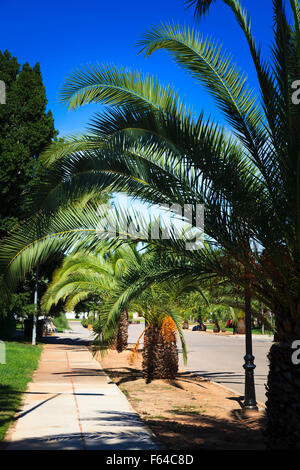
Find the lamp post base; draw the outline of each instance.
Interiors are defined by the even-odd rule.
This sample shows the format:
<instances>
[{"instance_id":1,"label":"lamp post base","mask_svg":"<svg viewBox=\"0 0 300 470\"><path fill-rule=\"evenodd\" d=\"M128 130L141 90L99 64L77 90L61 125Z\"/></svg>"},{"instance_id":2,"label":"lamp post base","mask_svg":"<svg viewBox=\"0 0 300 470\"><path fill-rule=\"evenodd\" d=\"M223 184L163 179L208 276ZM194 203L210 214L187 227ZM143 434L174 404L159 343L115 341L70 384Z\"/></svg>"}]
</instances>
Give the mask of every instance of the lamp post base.
<instances>
[{"instance_id":1,"label":"lamp post base","mask_svg":"<svg viewBox=\"0 0 300 470\"><path fill-rule=\"evenodd\" d=\"M254 356L251 354L247 354L244 356L245 364L242 366L245 370L245 394L244 407L246 410L259 411L257 406L255 390L254 375L255 364L254 363Z\"/></svg>"},{"instance_id":2,"label":"lamp post base","mask_svg":"<svg viewBox=\"0 0 300 470\"><path fill-rule=\"evenodd\" d=\"M250 411L248 412L258 412L259 410L258 406L256 405L244 405L244 409L246 412Z\"/></svg>"}]
</instances>

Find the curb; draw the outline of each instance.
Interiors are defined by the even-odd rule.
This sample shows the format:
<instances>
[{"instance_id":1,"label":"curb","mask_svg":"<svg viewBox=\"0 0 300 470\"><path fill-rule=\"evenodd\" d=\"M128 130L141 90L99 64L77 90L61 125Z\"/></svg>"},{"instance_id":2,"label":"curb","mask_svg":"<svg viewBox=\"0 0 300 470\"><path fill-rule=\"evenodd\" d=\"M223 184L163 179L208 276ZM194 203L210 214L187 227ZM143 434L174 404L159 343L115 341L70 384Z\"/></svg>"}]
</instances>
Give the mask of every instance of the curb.
<instances>
[{"instance_id":1,"label":"curb","mask_svg":"<svg viewBox=\"0 0 300 470\"><path fill-rule=\"evenodd\" d=\"M237 396L239 396L239 394L234 390L228 387L216 382L209 380L208 381L220 387L221 388L226 390L232 393ZM262 411L266 409L266 408L265 404L259 401L257 401L257 405L259 409L259 411Z\"/></svg>"}]
</instances>

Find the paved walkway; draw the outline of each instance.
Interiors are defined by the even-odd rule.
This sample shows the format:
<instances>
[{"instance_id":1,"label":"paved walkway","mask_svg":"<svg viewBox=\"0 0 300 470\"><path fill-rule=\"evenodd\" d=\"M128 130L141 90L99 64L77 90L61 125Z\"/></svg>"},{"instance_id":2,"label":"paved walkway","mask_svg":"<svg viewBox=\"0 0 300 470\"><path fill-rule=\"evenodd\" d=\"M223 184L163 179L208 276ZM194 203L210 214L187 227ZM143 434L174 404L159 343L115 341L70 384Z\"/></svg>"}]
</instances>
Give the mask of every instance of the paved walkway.
<instances>
[{"instance_id":1,"label":"paved walkway","mask_svg":"<svg viewBox=\"0 0 300 470\"><path fill-rule=\"evenodd\" d=\"M157 449L150 432L143 424L138 415L131 407L125 396L116 385L112 383L104 373L99 363L92 356L86 346L90 333L77 322L71 322L72 332L49 338L49 343L45 345L38 369L24 396L24 403L15 425L8 433L8 450L19 450L23 449L38 450L115 450L126 449L130 450L151 449Z\"/></svg>"}]
</instances>

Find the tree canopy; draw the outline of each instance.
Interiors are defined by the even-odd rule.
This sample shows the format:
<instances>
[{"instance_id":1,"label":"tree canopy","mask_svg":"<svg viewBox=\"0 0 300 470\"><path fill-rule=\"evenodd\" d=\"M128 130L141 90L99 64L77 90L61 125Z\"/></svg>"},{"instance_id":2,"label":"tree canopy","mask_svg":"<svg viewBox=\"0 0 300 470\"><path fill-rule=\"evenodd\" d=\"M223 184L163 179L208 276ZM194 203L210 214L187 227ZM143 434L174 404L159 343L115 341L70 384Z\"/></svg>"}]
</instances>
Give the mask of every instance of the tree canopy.
<instances>
[{"instance_id":1,"label":"tree canopy","mask_svg":"<svg viewBox=\"0 0 300 470\"><path fill-rule=\"evenodd\" d=\"M39 63L32 68L27 62L21 67L16 58L7 51L0 53L0 78L6 85L6 104L0 106L0 236L4 235L26 216L26 203L23 195L24 191L37 175L38 157L45 148L56 136L57 132L54 127L54 121L51 111L46 111L47 100Z\"/></svg>"}]
</instances>

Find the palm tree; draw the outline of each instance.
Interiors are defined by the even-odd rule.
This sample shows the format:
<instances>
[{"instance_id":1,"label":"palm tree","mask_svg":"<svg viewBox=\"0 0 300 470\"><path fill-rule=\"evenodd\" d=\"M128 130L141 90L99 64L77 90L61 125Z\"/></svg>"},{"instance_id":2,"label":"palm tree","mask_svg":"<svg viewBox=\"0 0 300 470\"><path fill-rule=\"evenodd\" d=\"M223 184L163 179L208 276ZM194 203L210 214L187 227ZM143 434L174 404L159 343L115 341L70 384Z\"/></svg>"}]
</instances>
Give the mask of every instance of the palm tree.
<instances>
[{"instance_id":1,"label":"palm tree","mask_svg":"<svg viewBox=\"0 0 300 470\"><path fill-rule=\"evenodd\" d=\"M65 307L67 311L72 311L78 303L92 296L98 298L98 305L101 324L101 305L111 293L119 278L123 276L126 271L128 265L140 262L140 255L134 246L121 247L114 251L108 250L107 244L102 244L100 250L98 246L98 253L89 253L78 250L65 258L61 267L54 272L53 279L46 292L42 300L42 306L44 311L48 313L52 307L61 301L65 302ZM128 314L127 309L125 306L118 322L118 327L110 346L120 352L127 348L128 340Z\"/></svg>"},{"instance_id":2,"label":"palm tree","mask_svg":"<svg viewBox=\"0 0 300 470\"><path fill-rule=\"evenodd\" d=\"M144 317L146 326L144 333L143 362L143 373L147 383L151 382L154 379L175 379L178 371L178 352L176 342L176 336L177 328L176 324L172 318L171 307L169 302L170 298L162 289L161 286L153 286L153 285L137 297L132 303L132 307Z\"/></svg>"},{"instance_id":3,"label":"palm tree","mask_svg":"<svg viewBox=\"0 0 300 470\"><path fill-rule=\"evenodd\" d=\"M148 383L155 379L175 379L178 369L178 354L176 333L178 333L181 340L184 361L186 361L187 355L185 342L181 329L181 312L175 300L176 296L168 282L156 284L153 277L153 266L160 262L157 253L149 252L144 255L140 264L130 266L111 292L103 308L104 318L102 334L99 338L100 348L102 342L105 349L113 333L113 326L126 304L129 310L137 311L144 318L146 327L133 349L133 357L136 352L141 339L144 334L143 363L143 373Z\"/></svg>"},{"instance_id":4,"label":"palm tree","mask_svg":"<svg viewBox=\"0 0 300 470\"><path fill-rule=\"evenodd\" d=\"M102 66L84 68L73 73L67 80L62 92L62 100L73 108L92 102L103 103L110 106L106 113L95 117L89 135L55 144L44 154L45 178L33 193L32 204L41 211L18 229L1 245L0 260L7 271L6 282L13 285L40 259L44 259L59 246L68 246L85 233L88 243L95 243L95 229L97 222L91 203L87 203L79 215L66 201L78 201L79 196L95 191L124 191L151 203L205 205L205 231L210 249L188 252L181 241L176 239L150 241L166 251L168 260L175 254L181 258L176 266L163 267L169 274L177 272L180 263L189 273L223 277L274 312L277 325L276 343L272 345L269 355L270 367L267 390L267 420L266 435L269 448L297 448L300 438L300 393L299 368L291 361L294 341L300 338L299 298L300 225L299 168L300 128L299 109L291 100L294 82L299 79L300 63L300 12L298 0L289 0L294 20L288 21L283 0L274 0L274 41L270 60L264 59L252 33L250 19L238 0L223 0L232 11L247 41L259 83L259 93L255 93L248 87L246 77L219 45L191 29L170 25L162 25L147 32L139 44L147 57L159 49L166 49L174 60L206 88L222 112L231 129L230 133L201 115L197 117L178 97L171 87L165 87L155 80L134 71ZM195 1L199 16L207 11L214 0ZM162 275L153 273L140 283L144 286ZM221 247L226 254L223 258L215 255L215 247ZM115 304L111 312L120 312Z\"/></svg>"},{"instance_id":5,"label":"palm tree","mask_svg":"<svg viewBox=\"0 0 300 470\"><path fill-rule=\"evenodd\" d=\"M224 326L224 309L222 306L218 305L218 306L213 307L211 312L210 313L211 318L213 322L213 332L215 333L219 333L221 330L222 326Z\"/></svg>"}]
</instances>

